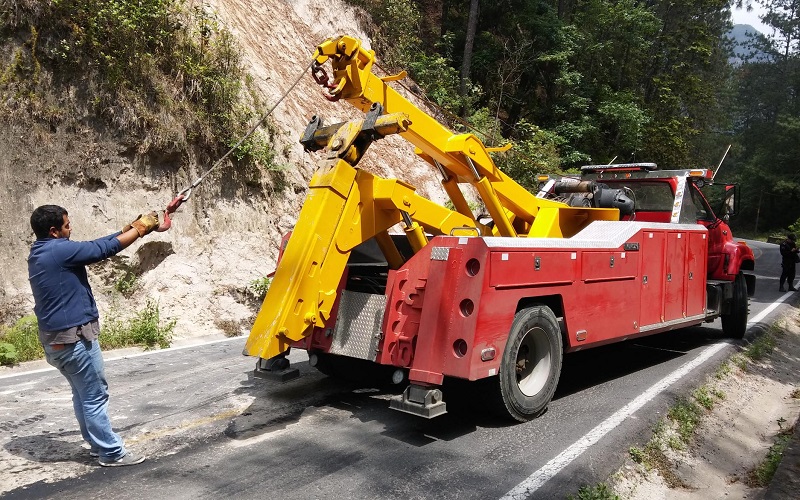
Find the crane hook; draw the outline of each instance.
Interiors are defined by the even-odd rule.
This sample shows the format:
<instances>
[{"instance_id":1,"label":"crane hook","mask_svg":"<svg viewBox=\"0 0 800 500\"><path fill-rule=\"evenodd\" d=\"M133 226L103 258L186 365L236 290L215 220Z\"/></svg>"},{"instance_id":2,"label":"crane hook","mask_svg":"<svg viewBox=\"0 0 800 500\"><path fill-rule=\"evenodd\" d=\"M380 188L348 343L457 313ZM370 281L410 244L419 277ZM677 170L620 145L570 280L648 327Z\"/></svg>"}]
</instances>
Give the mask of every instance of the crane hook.
<instances>
[{"instance_id":1,"label":"crane hook","mask_svg":"<svg viewBox=\"0 0 800 500\"><path fill-rule=\"evenodd\" d=\"M182 191L169 203L164 211L163 220L162 222L155 231L160 232L167 231L171 226L172 221L171 220L170 215L176 211L184 201L188 200L192 192L192 187L188 187Z\"/></svg>"}]
</instances>

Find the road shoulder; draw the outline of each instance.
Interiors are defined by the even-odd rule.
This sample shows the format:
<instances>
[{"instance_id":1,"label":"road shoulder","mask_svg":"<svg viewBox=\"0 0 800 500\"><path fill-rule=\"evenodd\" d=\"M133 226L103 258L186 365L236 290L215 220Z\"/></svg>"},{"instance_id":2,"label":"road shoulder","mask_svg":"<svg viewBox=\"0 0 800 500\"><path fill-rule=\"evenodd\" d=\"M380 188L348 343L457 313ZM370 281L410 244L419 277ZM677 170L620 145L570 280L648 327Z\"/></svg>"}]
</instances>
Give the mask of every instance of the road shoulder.
<instances>
[{"instance_id":1,"label":"road shoulder","mask_svg":"<svg viewBox=\"0 0 800 500\"><path fill-rule=\"evenodd\" d=\"M797 397L800 375L800 317L793 307L790 313L778 321L772 331L775 342L774 349L765 357L754 361L740 353L731 358L705 385L715 396L713 408L705 411L690 443L682 450L674 450L675 439L662 439L663 461L656 467L635 462L632 457L612 478L610 483L615 492L623 499L677 499L696 500L708 498L759 498L766 494L771 499L795 498L788 493L798 491L800 459L797 428L794 433L793 454L786 453L780 469L771 484L776 486L783 476L794 474L794 485L790 489L773 487L767 489L754 485L750 478L752 472L766 457L777 436L794 425L800 413L800 401ZM675 428L674 422L665 419L665 426ZM796 463L790 463L791 457L795 457Z\"/></svg>"}]
</instances>

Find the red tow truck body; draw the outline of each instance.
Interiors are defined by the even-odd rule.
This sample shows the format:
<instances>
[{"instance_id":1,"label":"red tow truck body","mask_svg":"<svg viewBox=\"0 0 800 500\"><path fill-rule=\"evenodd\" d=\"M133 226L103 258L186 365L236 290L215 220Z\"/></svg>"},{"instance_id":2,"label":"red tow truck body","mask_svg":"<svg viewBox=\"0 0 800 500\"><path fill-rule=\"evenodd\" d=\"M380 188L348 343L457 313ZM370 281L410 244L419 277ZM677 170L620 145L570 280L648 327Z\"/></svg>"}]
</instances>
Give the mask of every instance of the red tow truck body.
<instances>
[{"instance_id":1,"label":"red tow truck body","mask_svg":"<svg viewBox=\"0 0 800 500\"><path fill-rule=\"evenodd\" d=\"M503 150L487 148L472 134L453 134L385 84L396 77L379 78L370 71L374 55L353 38L341 37L318 46L313 74L334 100L344 98L368 113L364 119L326 126L313 116L300 142L310 151L327 150L327 156L311 180L309 193L293 233L284 238L275 277L246 344L246 353L258 357L255 375L286 380L296 375L285 356L291 347L308 350L310 363L326 374L407 383L405 393L391 401L390 407L430 419L447 411L442 387L447 377L482 383L475 388L501 413L523 422L542 414L555 392L564 353L721 319L724 333L735 338L745 335L749 297L754 289L753 253L744 243L734 241L725 220L736 203L726 197L727 214L717 218L699 188L713 180L710 169L658 170L654 163L586 166L580 176L542 177L539 192L534 196L500 171L488 154ZM446 208L416 194L413 186L395 179L385 179L355 167L370 142L395 132L417 145L416 153L437 168L453 206ZM468 183L478 192L488 215L474 215L457 184ZM329 83L321 64L331 61L335 82Z\"/></svg>"}]
</instances>

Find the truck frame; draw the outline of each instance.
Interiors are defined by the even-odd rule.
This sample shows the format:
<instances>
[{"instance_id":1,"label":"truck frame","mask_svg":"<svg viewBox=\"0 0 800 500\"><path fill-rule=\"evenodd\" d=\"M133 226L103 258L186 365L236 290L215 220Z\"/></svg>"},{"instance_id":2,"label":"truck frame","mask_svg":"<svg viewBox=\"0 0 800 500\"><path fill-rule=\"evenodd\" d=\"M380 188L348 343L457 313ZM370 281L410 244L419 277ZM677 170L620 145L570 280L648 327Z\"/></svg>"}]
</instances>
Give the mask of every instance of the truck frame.
<instances>
[{"instance_id":1,"label":"truck frame","mask_svg":"<svg viewBox=\"0 0 800 500\"><path fill-rule=\"evenodd\" d=\"M355 38L345 36L325 41L316 48L312 73L329 100L345 100L366 113L365 118L326 126L320 117L312 117L300 140L307 150L328 152L312 179L294 230L283 239L274 278L247 341L244 353L258 357L255 374L284 381L297 375L285 356L291 347L308 350L310 363L327 374L365 365L386 368L394 383L409 383L402 395L391 400L390 407L429 419L447 412L442 387L447 377L477 382L498 411L522 422L542 414L557 388L564 353L722 319L724 333L741 338L747 325L748 297L754 290L753 255L744 243L734 242L726 222L715 215L698 187L714 179L709 169L660 171L652 164L589 166L577 177L540 176L540 191L533 195L498 169L489 154L503 148L487 148L475 135L451 132L388 85L404 75L379 77L371 71L376 56ZM416 146L415 153L436 168L454 208L449 209L417 194L414 187L397 179L385 179L356 167L370 144L389 134L398 134ZM459 185L473 185L489 215L485 218L474 215ZM661 204L644 201L658 191ZM324 67L330 62L332 79Z\"/></svg>"}]
</instances>

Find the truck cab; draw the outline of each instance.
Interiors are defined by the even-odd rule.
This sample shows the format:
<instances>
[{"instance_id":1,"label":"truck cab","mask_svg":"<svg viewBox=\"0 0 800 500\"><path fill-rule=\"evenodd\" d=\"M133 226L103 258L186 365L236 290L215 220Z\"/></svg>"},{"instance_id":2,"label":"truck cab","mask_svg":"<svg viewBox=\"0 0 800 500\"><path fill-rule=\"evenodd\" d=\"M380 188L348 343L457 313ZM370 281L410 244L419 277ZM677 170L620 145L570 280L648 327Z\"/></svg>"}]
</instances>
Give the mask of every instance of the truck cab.
<instances>
[{"instance_id":1,"label":"truck cab","mask_svg":"<svg viewBox=\"0 0 800 500\"><path fill-rule=\"evenodd\" d=\"M628 164L591 165L582 167L580 176L569 176L561 177L545 175L539 176L540 192L557 199L561 194L554 183L548 191L547 185L550 180L560 181L569 178L584 182L594 182L606 188L620 191L634 202L632 213L623 215L622 220L646 222L689 224L702 224L708 231L708 248L707 279L712 280L734 281L741 271L752 271L754 267L753 251L743 242L734 240L727 220L735 214L737 186L723 183L724 191L721 217L717 215L701 189L713 185L713 172L709 169L690 169L660 170L655 163L635 163ZM591 203L584 195L571 193L565 200L572 205ZM752 296L755 286L755 277L751 274L744 274L748 290L748 295Z\"/></svg>"}]
</instances>

